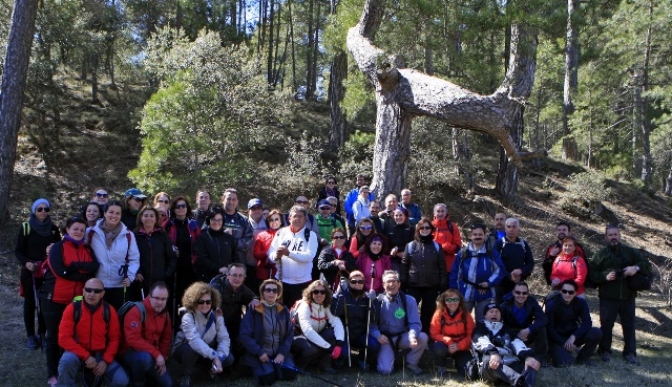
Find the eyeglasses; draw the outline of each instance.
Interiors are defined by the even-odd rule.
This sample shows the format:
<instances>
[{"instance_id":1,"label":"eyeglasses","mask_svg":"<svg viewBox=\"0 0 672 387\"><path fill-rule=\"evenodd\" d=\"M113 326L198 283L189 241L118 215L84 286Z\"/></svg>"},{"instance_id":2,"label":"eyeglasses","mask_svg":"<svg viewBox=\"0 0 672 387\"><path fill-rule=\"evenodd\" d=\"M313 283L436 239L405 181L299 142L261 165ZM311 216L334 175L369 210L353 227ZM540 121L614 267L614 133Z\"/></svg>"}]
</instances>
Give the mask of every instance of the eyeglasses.
<instances>
[{"instance_id":1,"label":"eyeglasses","mask_svg":"<svg viewBox=\"0 0 672 387\"><path fill-rule=\"evenodd\" d=\"M96 193L95 196L103 198L107 198L109 196L108 193Z\"/></svg>"},{"instance_id":2,"label":"eyeglasses","mask_svg":"<svg viewBox=\"0 0 672 387\"><path fill-rule=\"evenodd\" d=\"M385 284L392 284L397 283L400 281L397 279L394 279L390 280L384 281Z\"/></svg>"},{"instance_id":3,"label":"eyeglasses","mask_svg":"<svg viewBox=\"0 0 672 387\"><path fill-rule=\"evenodd\" d=\"M104 289L98 288L91 288L85 287L84 290L85 292L90 293L100 294L101 293L105 290Z\"/></svg>"},{"instance_id":4,"label":"eyeglasses","mask_svg":"<svg viewBox=\"0 0 672 387\"><path fill-rule=\"evenodd\" d=\"M197 303L199 305L210 305L212 304L212 300L208 299L209 300L198 300Z\"/></svg>"},{"instance_id":5,"label":"eyeglasses","mask_svg":"<svg viewBox=\"0 0 672 387\"><path fill-rule=\"evenodd\" d=\"M422 226L418 228L421 230L431 230L431 227L429 226Z\"/></svg>"},{"instance_id":6,"label":"eyeglasses","mask_svg":"<svg viewBox=\"0 0 672 387\"><path fill-rule=\"evenodd\" d=\"M228 277L239 278L245 277L245 275L243 274L228 274Z\"/></svg>"},{"instance_id":7,"label":"eyeglasses","mask_svg":"<svg viewBox=\"0 0 672 387\"><path fill-rule=\"evenodd\" d=\"M370 230L374 227L371 225L363 225L359 227L361 228L359 229L364 230Z\"/></svg>"},{"instance_id":8,"label":"eyeglasses","mask_svg":"<svg viewBox=\"0 0 672 387\"><path fill-rule=\"evenodd\" d=\"M170 201L166 199L162 199L158 200L159 203L163 203L166 204L170 203Z\"/></svg>"},{"instance_id":9,"label":"eyeglasses","mask_svg":"<svg viewBox=\"0 0 672 387\"><path fill-rule=\"evenodd\" d=\"M350 284L364 284L364 280L350 280Z\"/></svg>"},{"instance_id":10,"label":"eyeglasses","mask_svg":"<svg viewBox=\"0 0 672 387\"><path fill-rule=\"evenodd\" d=\"M331 238L333 239L345 239L345 236L341 235L340 236L336 235Z\"/></svg>"},{"instance_id":11,"label":"eyeglasses","mask_svg":"<svg viewBox=\"0 0 672 387\"><path fill-rule=\"evenodd\" d=\"M50 208L48 207L38 207L37 209L36 207L36 212L39 213L44 211L45 212L50 212Z\"/></svg>"},{"instance_id":12,"label":"eyeglasses","mask_svg":"<svg viewBox=\"0 0 672 387\"><path fill-rule=\"evenodd\" d=\"M162 297L155 297L150 295L149 297L160 302L165 302L169 299L168 298Z\"/></svg>"},{"instance_id":13,"label":"eyeglasses","mask_svg":"<svg viewBox=\"0 0 672 387\"><path fill-rule=\"evenodd\" d=\"M264 288L263 290L264 292L273 293L278 293L278 288Z\"/></svg>"},{"instance_id":14,"label":"eyeglasses","mask_svg":"<svg viewBox=\"0 0 672 387\"><path fill-rule=\"evenodd\" d=\"M320 207L319 210L329 211L331 210L331 206L327 207L323 206L324 207Z\"/></svg>"},{"instance_id":15,"label":"eyeglasses","mask_svg":"<svg viewBox=\"0 0 672 387\"><path fill-rule=\"evenodd\" d=\"M213 222L218 223L223 222L223 218L214 218L210 219L211 224Z\"/></svg>"},{"instance_id":16,"label":"eyeglasses","mask_svg":"<svg viewBox=\"0 0 672 387\"><path fill-rule=\"evenodd\" d=\"M458 297L454 298L445 298L445 303L456 303L460 301L460 298Z\"/></svg>"},{"instance_id":17,"label":"eyeglasses","mask_svg":"<svg viewBox=\"0 0 672 387\"><path fill-rule=\"evenodd\" d=\"M179 204L175 205L175 208L178 209L186 209L187 207L187 205L185 204Z\"/></svg>"},{"instance_id":18,"label":"eyeglasses","mask_svg":"<svg viewBox=\"0 0 672 387\"><path fill-rule=\"evenodd\" d=\"M336 184L336 182L334 181L327 181L327 184Z\"/></svg>"},{"instance_id":19,"label":"eyeglasses","mask_svg":"<svg viewBox=\"0 0 672 387\"><path fill-rule=\"evenodd\" d=\"M301 205L309 204L309 202L308 201L296 200L295 203L298 204L303 204Z\"/></svg>"},{"instance_id":20,"label":"eyeglasses","mask_svg":"<svg viewBox=\"0 0 672 387\"><path fill-rule=\"evenodd\" d=\"M253 206L249 209L252 210L260 210L264 208L261 206Z\"/></svg>"},{"instance_id":21,"label":"eyeglasses","mask_svg":"<svg viewBox=\"0 0 672 387\"><path fill-rule=\"evenodd\" d=\"M573 295L575 294L575 291L573 290L569 290L563 289L561 290L562 294L566 294Z\"/></svg>"},{"instance_id":22,"label":"eyeglasses","mask_svg":"<svg viewBox=\"0 0 672 387\"><path fill-rule=\"evenodd\" d=\"M513 292L517 295L528 295L528 292L519 291L515 291Z\"/></svg>"},{"instance_id":23,"label":"eyeglasses","mask_svg":"<svg viewBox=\"0 0 672 387\"><path fill-rule=\"evenodd\" d=\"M315 295L326 295L327 293L327 291L326 290L322 290L316 289L312 291L312 294Z\"/></svg>"},{"instance_id":24,"label":"eyeglasses","mask_svg":"<svg viewBox=\"0 0 672 387\"><path fill-rule=\"evenodd\" d=\"M268 221L271 222L279 222L282 220L279 218L272 218Z\"/></svg>"}]
</instances>

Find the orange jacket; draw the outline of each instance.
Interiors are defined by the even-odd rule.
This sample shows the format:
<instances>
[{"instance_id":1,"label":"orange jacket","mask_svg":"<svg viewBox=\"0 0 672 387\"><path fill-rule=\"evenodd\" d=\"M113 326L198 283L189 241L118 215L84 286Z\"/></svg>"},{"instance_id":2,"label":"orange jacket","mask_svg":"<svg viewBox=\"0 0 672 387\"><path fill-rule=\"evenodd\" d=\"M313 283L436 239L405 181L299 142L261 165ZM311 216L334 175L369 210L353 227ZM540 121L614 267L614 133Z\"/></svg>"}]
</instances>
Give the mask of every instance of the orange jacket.
<instances>
[{"instance_id":1,"label":"orange jacket","mask_svg":"<svg viewBox=\"0 0 672 387\"><path fill-rule=\"evenodd\" d=\"M83 361L93 354L91 353L99 352L103 354L102 358L108 365L113 361L119 347L121 334L118 317L115 308L109 305L109 310L110 314L108 323L105 322L103 315L104 308L102 300L95 311L91 312L85 301L81 301L81 313L79 321L75 326L74 317L74 303L70 303L64 311L59 327L58 345L66 351L73 352Z\"/></svg>"},{"instance_id":2,"label":"orange jacket","mask_svg":"<svg viewBox=\"0 0 672 387\"><path fill-rule=\"evenodd\" d=\"M466 326L462 319L462 311L458 311L454 317L451 317L446 307L443 313L437 309L434 314L430 323L430 336L432 340L446 344L457 343L460 350L469 350L471 345L471 338L475 325L473 318L468 312L466 315Z\"/></svg>"},{"instance_id":3,"label":"orange jacket","mask_svg":"<svg viewBox=\"0 0 672 387\"><path fill-rule=\"evenodd\" d=\"M160 354L166 359L168 359L172 337L172 324L166 308L160 313L155 312L151 306L149 297L143 301L146 311L146 316L144 324L141 321L141 312L138 307L134 307L129 310L124 317L123 326L123 341L119 353L124 353L127 349L131 348L137 351L149 352L155 360Z\"/></svg>"},{"instance_id":4,"label":"orange jacket","mask_svg":"<svg viewBox=\"0 0 672 387\"><path fill-rule=\"evenodd\" d=\"M447 223L451 220L447 216L444 220L439 220L435 218L432 222L436 229L434 240L440 244L445 254L446 270L450 271L453 265L455 258L457 252L462 248L462 244L459 227L455 222L452 222L452 233L450 228Z\"/></svg>"}]
</instances>

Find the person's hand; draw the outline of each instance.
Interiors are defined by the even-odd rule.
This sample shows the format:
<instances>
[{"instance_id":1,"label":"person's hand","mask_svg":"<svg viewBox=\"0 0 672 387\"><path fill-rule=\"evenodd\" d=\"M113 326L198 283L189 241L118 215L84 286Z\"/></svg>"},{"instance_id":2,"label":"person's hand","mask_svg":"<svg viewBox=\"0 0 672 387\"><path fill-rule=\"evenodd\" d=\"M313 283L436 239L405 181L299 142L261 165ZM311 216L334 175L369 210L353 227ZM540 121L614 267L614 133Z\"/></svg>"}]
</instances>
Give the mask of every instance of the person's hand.
<instances>
[{"instance_id":1,"label":"person's hand","mask_svg":"<svg viewBox=\"0 0 672 387\"><path fill-rule=\"evenodd\" d=\"M341 261L340 261L337 266L338 266L339 270L344 271L346 271L346 267L345 262Z\"/></svg>"},{"instance_id":2,"label":"person's hand","mask_svg":"<svg viewBox=\"0 0 672 387\"><path fill-rule=\"evenodd\" d=\"M417 338L414 337L409 339L409 344L410 348L414 348L417 347L418 343L418 342Z\"/></svg>"},{"instance_id":3,"label":"person's hand","mask_svg":"<svg viewBox=\"0 0 672 387\"><path fill-rule=\"evenodd\" d=\"M164 357L160 355L156 358L155 363L155 368L158 374L161 375L165 374L166 370L166 365Z\"/></svg>"},{"instance_id":4,"label":"person's hand","mask_svg":"<svg viewBox=\"0 0 672 387\"><path fill-rule=\"evenodd\" d=\"M521 278L522 274L522 270L520 269L514 269L510 274L511 278L514 282L518 282Z\"/></svg>"},{"instance_id":5,"label":"person's hand","mask_svg":"<svg viewBox=\"0 0 672 387\"><path fill-rule=\"evenodd\" d=\"M388 337L382 334L378 337L377 341L381 344L389 344L389 340Z\"/></svg>"},{"instance_id":6,"label":"person's hand","mask_svg":"<svg viewBox=\"0 0 672 387\"><path fill-rule=\"evenodd\" d=\"M612 271L608 273L606 277L607 281L614 281L616 279L616 275L615 271Z\"/></svg>"},{"instance_id":7,"label":"person's hand","mask_svg":"<svg viewBox=\"0 0 672 387\"><path fill-rule=\"evenodd\" d=\"M501 358L499 354L494 354L490 356L489 364L488 362L490 368L494 370L499 368L501 364Z\"/></svg>"},{"instance_id":8,"label":"person's hand","mask_svg":"<svg viewBox=\"0 0 672 387\"><path fill-rule=\"evenodd\" d=\"M25 265L26 269L32 272L35 271L35 270L37 266L34 262L27 262Z\"/></svg>"},{"instance_id":9,"label":"person's hand","mask_svg":"<svg viewBox=\"0 0 672 387\"><path fill-rule=\"evenodd\" d=\"M227 228L223 231L226 233L230 235L234 234L233 233L233 229L229 228Z\"/></svg>"},{"instance_id":10,"label":"person's hand","mask_svg":"<svg viewBox=\"0 0 672 387\"><path fill-rule=\"evenodd\" d=\"M559 254L560 250L560 248L556 245L549 251L549 255L553 257L557 256Z\"/></svg>"},{"instance_id":11,"label":"person's hand","mask_svg":"<svg viewBox=\"0 0 672 387\"><path fill-rule=\"evenodd\" d=\"M531 368L537 371L541 368L541 363L534 358L530 356L531 357L526 358L525 363L525 368Z\"/></svg>"},{"instance_id":12,"label":"person's hand","mask_svg":"<svg viewBox=\"0 0 672 387\"><path fill-rule=\"evenodd\" d=\"M637 273L637 267L633 265L634 266L629 266L625 268L623 273L625 277L632 276Z\"/></svg>"},{"instance_id":13,"label":"person's hand","mask_svg":"<svg viewBox=\"0 0 672 387\"><path fill-rule=\"evenodd\" d=\"M452 343L448 345L448 349L450 354L453 354L459 350L459 348L458 344L453 342L454 343Z\"/></svg>"},{"instance_id":14,"label":"person's hand","mask_svg":"<svg viewBox=\"0 0 672 387\"><path fill-rule=\"evenodd\" d=\"M135 281L142 282L144 280L144 276L143 278L142 274L138 273L137 275L136 273Z\"/></svg>"},{"instance_id":15,"label":"person's hand","mask_svg":"<svg viewBox=\"0 0 672 387\"><path fill-rule=\"evenodd\" d=\"M93 374L98 377L102 377L104 374L107 368L107 364L106 362L101 360L102 361L97 362L96 366L93 369Z\"/></svg>"},{"instance_id":16,"label":"person's hand","mask_svg":"<svg viewBox=\"0 0 672 387\"><path fill-rule=\"evenodd\" d=\"M331 354L331 358L334 359L338 359L340 356L342 351L342 347L337 345L333 347L333 350Z\"/></svg>"},{"instance_id":17,"label":"person's hand","mask_svg":"<svg viewBox=\"0 0 672 387\"><path fill-rule=\"evenodd\" d=\"M248 309L252 308L252 309L257 307L260 303L260 300L255 298L249 303L248 308Z\"/></svg>"},{"instance_id":18,"label":"person's hand","mask_svg":"<svg viewBox=\"0 0 672 387\"><path fill-rule=\"evenodd\" d=\"M96 367L97 363L96 359L92 356L89 356L84 362L85 366L90 369L94 369Z\"/></svg>"},{"instance_id":19,"label":"person's hand","mask_svg":"<svg viewBox=\"0 0 672 387\"><path fill-rule=\"evenodd\" d=\"M523 341L527 341L530 333L530 329L528 328L521 330L517 335L519 339Z\"/></svg>"},{"instance_id":20,"label":"person's hand","mask_svg":"<svg viewBox=\"0 0 672 387\"><path fill-rule=\"evenodd\" d=\"M267 354L265 353L263 353L260 357L259 355L259 360L263 363L269 362L269 358Z\"/></svg>"},{"instance_id":21,"label":"person's hand","mask_svg":"<svg viewBox=\"0 0 672 387\"><path fill-rule=\"evenodd\" d=\"M366 293L367 298L371 299L372 300L376 298L377 296L375 290L371 289Z\"/></svg>"},{"instance_id":22,"label":"person's hand","mask_svg":"<svg viewBox=\"0 0 672 387\"><path fill-rule=\"evenodd\" d=\"M565 349L570 352L574 351L576 348L575 344L574 346L575 336L573 335L572 334L564 344L563 346L564 348Z\"/></svg>"},{"instance_id":23,"label":"person's hand","mask_svg":"<svg viewBox=\"0 0 672 387\"><path fill-rule=\"evenodd\" d=\"M54 243L49 244L46 248L46 255L48 258L51 249Z\"/></svg>"},{"instance_id":24,"label":"person's hand","mask_svg":"<svg viewBox=\"0 0 672 387\"><path fill-rule=\"evenodd\" d=\"M274 360L272 361L276 364L283 364L285 358L284 355L280 354L277 354Z\"/></svg>"},{"instance_id":25,"label":"person's hand","mask_svg":"<svg viewBox=\"0 0 672 387\"><path fill-rule=\"evenodd\" d=\"M122 286L127 287L131 285L131 282L130 278L126 277L122 280Z\"/></svg>"},{"instance_id":26,"label":"person's hand","mask_svg":"<svg viewBox=\"0 0 672 387\"><path fill-rule=\"evenodd\" d=\"M226 266L224 267L219 268L218 272L221 274L226 275L228 274L228 269Z\"/></svg>"},{"instance_id":27,"label":"person's hand","mask_svg":"<svg viewBox=\"0 0 672 387\"><path fill-rule=\"evenodd\" d=\"M221 373L223 370L223 368L221 360L217 357L215 357L214 361L213 359L213 364L216 368L216 370L213 369L213 373Z\"/></svg>"}]
</instances>

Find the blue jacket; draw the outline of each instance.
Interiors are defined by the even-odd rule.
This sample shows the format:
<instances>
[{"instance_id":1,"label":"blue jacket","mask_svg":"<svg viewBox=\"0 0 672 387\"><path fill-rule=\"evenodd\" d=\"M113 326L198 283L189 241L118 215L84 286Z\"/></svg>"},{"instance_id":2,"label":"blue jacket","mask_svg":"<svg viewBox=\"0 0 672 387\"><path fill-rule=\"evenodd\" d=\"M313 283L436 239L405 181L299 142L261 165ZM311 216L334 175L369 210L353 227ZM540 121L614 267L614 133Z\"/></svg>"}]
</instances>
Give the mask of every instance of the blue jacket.
<instances>
[{"instance_id":1,"label":"blue jacket","mask_svg":"<svg viewBox=\"0 0 672 387\"><path fill-rule=\"evenodd\" d=\"M355 223L353 211L353 206L357 199L359 195L359 188L354 188L347 194L344 203L344 210L346 214L348 224L354 225ZM369 201L374 200L374 196L372 192L369 195Z\"/></svg>"},{"instance_id":2,"label":"blue jacket","mask_svg":"<svg viewBox=\"0 0 672 387\"><path fill-rule=\"evenodd\" d=\"M408 221L410 222L411 226L415 226L419 222L422 217L421 211L419 206L415 203L411 203L407 205L405 205L402 201L399 205L404 208L408 211L409 215Z\"/></svg>"},{"instance_id":3,"label":"blue jacket","mask_svg":"<svg viewBox=\"0 0 672 387\"><path fill-rule=\"evenodd\" d=\"M242 363L251 366L258 365L258 358L263 354L261 345L260 344L263 336L264 322L264 316L265 310L262 302L255 308L249 309L244 316L240 329L240 334L239 339L246 352L243 356ZM280 333L281 341L278 347L277 353L267 354L270 359L274 358L276 354L281 354L286 358L290 357L290 350L294 336L294 329L288 308L280 303L276 303L277 319L278 328Z\"/></svg>"},{"instance_id":4,"label":"blue jacket","mask_svg":"<svg viewBox=\"0 0 672 387\"><path fill-rule=\"evenodd\" d=\"M467 248L459 251L451 269L449 283L449 287L459 289L464 296L467 302L477 302L496 297L495 287L506 277L507 273L499 255L496 250L491 250L489 256L485 243L474 257L473 254L473 245L471 242ZM489 286L485 294L479 294L477 285L483 282L488 282ZM467 257L461 258L464 250Z\"/></svg>"}]
</instances>

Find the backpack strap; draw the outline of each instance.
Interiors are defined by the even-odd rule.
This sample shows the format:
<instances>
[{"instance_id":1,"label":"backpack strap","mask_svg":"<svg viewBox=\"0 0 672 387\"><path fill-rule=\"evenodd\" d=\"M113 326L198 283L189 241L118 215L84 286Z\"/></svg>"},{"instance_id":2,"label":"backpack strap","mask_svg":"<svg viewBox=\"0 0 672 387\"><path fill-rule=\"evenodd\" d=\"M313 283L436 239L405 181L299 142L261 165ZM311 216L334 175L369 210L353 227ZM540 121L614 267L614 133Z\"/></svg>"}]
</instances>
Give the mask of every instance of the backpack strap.
<instances>
[{"instance_id":1,"label":"backpack strap","mask_svg":"<svg viewBox=\"0 0 672 387\"><path fill-rule=\"evenodd\" d=\"M130 231L126 233L126 237L128 244L127 251L125 259L126 264L128 264L130 261L129 257L131 244L132 240L131 232Z\"/></svg>"},{"instance_id":2,"label":"backpack strap","mask_svg":"<svg viewBox=\"0 0 672 387\"><path fill-rule=\"evenodd\" d=\"M92 241L93 236L95 233L93 227L88 231L87 236L87 244L90 248Z\"/></svg>"}]
</instances>

